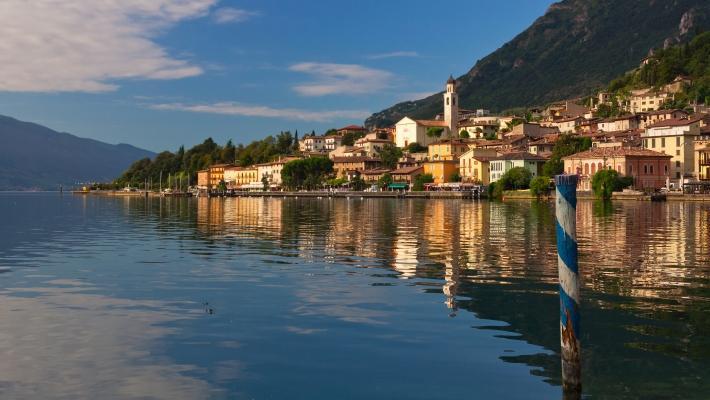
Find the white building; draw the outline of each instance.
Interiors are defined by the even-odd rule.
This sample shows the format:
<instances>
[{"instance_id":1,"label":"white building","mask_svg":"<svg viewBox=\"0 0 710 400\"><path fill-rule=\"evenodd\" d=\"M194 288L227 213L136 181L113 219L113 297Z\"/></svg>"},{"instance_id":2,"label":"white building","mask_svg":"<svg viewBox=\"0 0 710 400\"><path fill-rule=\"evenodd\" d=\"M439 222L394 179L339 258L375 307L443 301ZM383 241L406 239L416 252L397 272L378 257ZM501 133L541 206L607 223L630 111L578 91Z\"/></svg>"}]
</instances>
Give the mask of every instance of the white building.
<instances>
[{"instance_id":1,"label":"white building","mask_svg":"<svg viewBox=\"0 0 710 400\"><path fill-rule=\"evenodd\" d=\"M458 133L458 96L456 92L456 82L451 75L446 84L446 88L444 94L444 120L417 120L407 117L402 118L395 126L395 130L396 146L403 148L415 142L426 147L429 143L441 139L437 137L430 137L426 134L428 128L444 128L441 137L444 137Z\"/></svg>"},{"instance_id":2,"label":"white building","mask_svg":"<svg viewBox=\"0 0 710 400\"><path fill-rule=\"evenodd\" d=\"M694 173L694 141L700 134L700 128L701 118L695 118L693 119L667 119L647 126L645 131L641 134L644 148L664 153L671 156L671 170L670 177L675 187L681 187L683 182L693 177Z\"/></svg>"}]
</instances>

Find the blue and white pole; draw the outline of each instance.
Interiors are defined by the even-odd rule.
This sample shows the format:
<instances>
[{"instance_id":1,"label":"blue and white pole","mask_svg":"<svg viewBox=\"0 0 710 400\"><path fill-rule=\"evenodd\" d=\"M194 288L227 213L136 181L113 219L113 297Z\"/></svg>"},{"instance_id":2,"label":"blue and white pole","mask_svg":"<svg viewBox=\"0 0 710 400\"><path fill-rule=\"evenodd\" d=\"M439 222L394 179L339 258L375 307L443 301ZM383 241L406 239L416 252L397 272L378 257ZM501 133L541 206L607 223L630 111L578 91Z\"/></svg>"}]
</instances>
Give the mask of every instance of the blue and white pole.
<instances>
[{"instance_id":1,"label":"blue and white pole","mask_svg":"<svg viewBox=\"0 0 710 400\"><path fill-rule=\"evenodd\" d=\"M565 394L581 394L580 316L579 312L580 300L580 289L578 263L578 250L576 234L576 199L577 175L559 175L555 177L556 191L556 231L558 255L559 294L560 300L560 329L563 390Z\"/></svg>"}]
</instances>

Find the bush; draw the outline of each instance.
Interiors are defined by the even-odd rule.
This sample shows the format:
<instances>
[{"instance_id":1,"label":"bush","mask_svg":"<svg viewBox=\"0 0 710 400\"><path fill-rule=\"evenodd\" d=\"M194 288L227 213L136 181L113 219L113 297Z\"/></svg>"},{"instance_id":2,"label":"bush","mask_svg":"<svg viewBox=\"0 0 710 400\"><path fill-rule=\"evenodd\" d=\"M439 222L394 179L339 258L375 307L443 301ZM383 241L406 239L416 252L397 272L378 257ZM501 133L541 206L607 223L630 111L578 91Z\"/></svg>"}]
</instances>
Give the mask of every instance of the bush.
<instances>
[{"instance_id":1,"label":"bush","mask_svg":"<svg viewBox=\"0 0 710 400\"><path fill-rule=\"evenodd\" d=\"M424 184L429 183L433 183L434 181L433 176L430 174L421 174L417 176L416 176L414 180L414 182L412 188L413 191L423 191L424 189Z\"/></svg>"},{"instance_id":2,"label":"bush","mask_svg":"<svg viewBox=\"0 0 710 400\"><path fill-rule=\"evenodd\" d=\"M593 175L591 183L594 195L603 200L611 199L613 192L620 191L629 186L633 183L633 179L630 177L621 177L618 172L612 169L602 169Z\"/></svg>"},{"instance_id":3,"label":"bush","mask_svg":"<svg viewBox=\"0 0 710 400\"><path fill-rule=\"evenodd\" d=\"M516 167L510 169L502 176L498 182L503 188L503 190L517 190L528 189L530 186L530 182L532 178L532 173L528 169L521 167Z\"/></svg>"},{"instance_id":4,"label":"bush","mask_svg":"<svg viewBox=\"0 0 710 400\"><path fill-rule=\"evenodd\" d=\"M310 190L314 189L320 186L327 175L333 172L333 163L330 159L323 157L313 157L291 161L285 164L281 172L283 185L290 189L295 189L304 188Z\"/></svg>"},{"instance_id":5,"label":"bush","mask_svg":"<svg viewBox=\"0 0 710 400\"><path fill-rule=\"evenodd\" d=\"M546 176L539 176L532 179L530 183L530 190L531 194L539 198L542 196L548 196L550 192L550 178Z\"/></svg>"},{"instance_id":6,"label":"bush","mask_svg":"<svg viewBox=\"0 0 710 400\"><path fill-rule=\"evenodd\" d=\"M459 172L457 171L450 175L449 180L451 182L461 182L462 178Z\"/></svg>"},{"instance_id":7,"label":"bush","mask_svg":"<svg viewBox=\"0 0 710 400\"><path fill-rule=\"evenodd\" d=\"M383 190L388 188L389 184L393 182L392 176L388 173L384 173L378 180L378 187Z\"/></svg>"}]
</instances>

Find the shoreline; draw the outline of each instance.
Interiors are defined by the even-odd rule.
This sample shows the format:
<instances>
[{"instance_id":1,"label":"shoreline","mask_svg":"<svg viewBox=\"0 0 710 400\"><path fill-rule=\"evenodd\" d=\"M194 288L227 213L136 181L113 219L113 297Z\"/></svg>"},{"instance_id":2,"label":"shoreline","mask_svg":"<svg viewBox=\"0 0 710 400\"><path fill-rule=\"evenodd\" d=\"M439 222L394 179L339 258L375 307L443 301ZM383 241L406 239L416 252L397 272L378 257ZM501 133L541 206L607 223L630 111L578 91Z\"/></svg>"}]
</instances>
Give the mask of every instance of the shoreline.
<instances>
[{"instance_id":1,"label":"shoreline","mask_svg":"<svg viewBox=\"0 0 710 400\"><path fill-rule=\"evenodd\" d=\"M301 197L312 198L382 198L405 199L486 199L486 196L479 196L469 192L438 191L406 192L371 192L351 191L337 192L305 191L301 192L286 191L282 192L239 192L232 194L204 196L198 196L207 198L236 197L266 197L295 198ZM189 194L175 193L171 195L163 196L157 192L128 192L104 190L106 191L71 191L75 195L87 195L111 197L193 197ZM669 201L710 202L710 194L684 194L668 193L662 201ZM651 195L642 194L628 194L617 192L613 194L612 200L633 201L652 201ZM504 193L503 200L534 200L538 198L525 191ZM578 200L596 200L593 194L585 192L578 192ZM555 199L554 195L544 196L539 199L549 201Z\"/></svg>"}]
</instances>

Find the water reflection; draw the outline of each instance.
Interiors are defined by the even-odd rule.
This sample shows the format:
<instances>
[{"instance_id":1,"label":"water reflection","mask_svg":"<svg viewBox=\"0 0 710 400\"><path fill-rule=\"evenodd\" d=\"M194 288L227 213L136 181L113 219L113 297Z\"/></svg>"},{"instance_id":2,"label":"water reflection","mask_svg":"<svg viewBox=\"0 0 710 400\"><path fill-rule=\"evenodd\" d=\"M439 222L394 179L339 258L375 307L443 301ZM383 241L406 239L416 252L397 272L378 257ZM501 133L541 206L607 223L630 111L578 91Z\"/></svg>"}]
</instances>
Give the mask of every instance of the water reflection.
<instances>
[{"instance_id":1,"label":"water reflection","mask_svg":"<svg viewBox=\"0 0 710 400\"><path fill-rule=\"evenodd\" d=\"M51 272L62 278L68 273L57 268L81 264L92 289L63 285L61 290L24 281L3 293L2 325L21 323L13 307L44 309L45 322L59 314L68 324L33 327L38 331L61 332L60 337L79 336L75 324L111 340L109 349L129 348L128 355L94 353L95 362L108 358L107 370L131 371L137 365L149 365L143 375L162 382L156 390L181 398L219 397L215 394L284 398L283 393L253 377L277 379L301 397L328 398L327 393L348 393L344 398L392 398L407 393L420 398L447 398L467 393L485 397L548 398L559 383L557 271L552 203L428 200L232 198L228 199L81 198L65 199L62 208L50 211L70 215L61 229L31 219L44 233L16 224L20 237L0 249L0 259L10 267L58 265ZM600 398L700 397L710 389L710 319L710 204L623 202L601 204L589 201L578 203L578 232L583 280L582 307L585 394ZM14 371L1 371L0 393L22 394L3 389L32 386L18 374L29 366L18 363ZM429 369L442 364L470 371L477 386L445 381L449 373ZM161 362L140 356L158 343L167 348ZM20 333L6 341L3 356L22 341ZM100 305L80 313L71 311L78 302ZM517 386L485 384L511 378ZM127 334L103 326L121 326L126 318ZM73 376L50 376L57 386ZM85 259L108 262L108 266L80 263ZM71 365L87 363L85 359L69 359ZM135 389L131 397L152 396ZM129 332L147 330L143 339ZM55 355L45 346L35 351ZM370 386L357 385L358 380L372 381ZM313 378L319 374L328 376L327 382ZM61 261L46 255L62 253ZM118 372L116 382L129 380ZM90 393L92 388L78 389L76 393ZM195 314L207 319L195 324ZM58 369L66 360L53 360ZM197 307L179 305L188 300Z\"/></svg>"}]
</instances>

